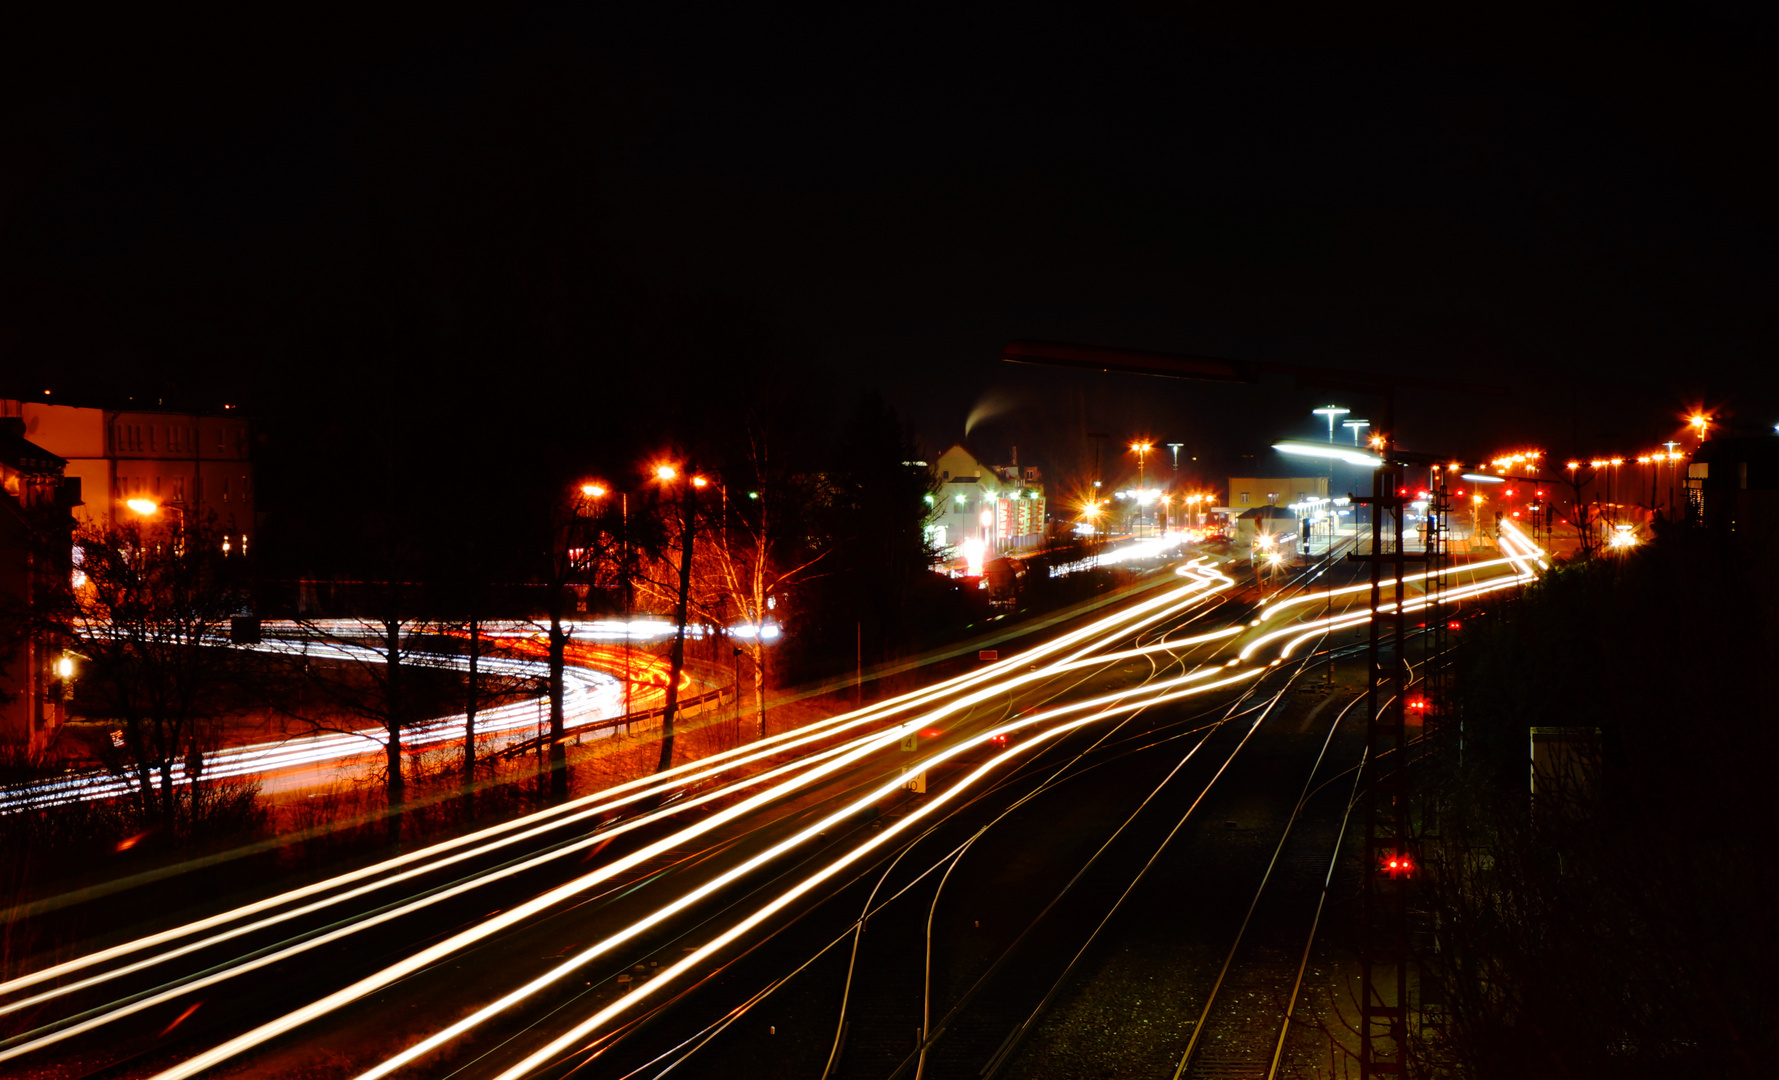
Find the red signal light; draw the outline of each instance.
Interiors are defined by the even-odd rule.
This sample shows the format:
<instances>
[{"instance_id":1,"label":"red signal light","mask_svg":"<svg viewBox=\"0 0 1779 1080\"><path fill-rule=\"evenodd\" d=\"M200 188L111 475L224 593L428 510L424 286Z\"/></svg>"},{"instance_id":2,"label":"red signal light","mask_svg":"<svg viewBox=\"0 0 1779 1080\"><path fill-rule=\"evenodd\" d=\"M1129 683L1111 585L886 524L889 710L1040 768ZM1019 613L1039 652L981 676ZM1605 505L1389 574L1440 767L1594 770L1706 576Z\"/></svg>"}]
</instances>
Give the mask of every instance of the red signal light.
<instances>
[{"instance_id":1,"label":"red signal light","mask_svg":"<svg viewBox=\"0 0 1779 1080\"><path fill-rule=\"evenodd\" d=\"M1415 868L1412 858L1405 854L1398 853L1385 856L1381 868L1392 878L1399 878L1411 876Z\"/></svg>"},{"instance_id":2,"label":"red signal light","mask_svg":"<svg viewBox=\"0 0 1779 1080\"><path fill-rule=\"evenodd\" d=\"M1535 492L1536 497L1543 499L1543 493L1541 489Z\"/></svg>"},{"instance_id":3,"label":"red signal light","mask_svg":"<svg viewBox=\"0 0 1779 1080\"><path fill-rule=\"evenodd\" d=\"M1507 489L1506 494L1510 497L1517 495L1515 489Z\"/></svg>"},{"instance_id":4,"label":"red signal light","mask_svg":"<svg viewBox=\"0 0 1779 1080\"><path fill-rule=\"evenodd\" d=\"M1456 621L1452 621L1448 623L1448 630L1456 630L1460 629L1460 623Z\"/></svg>"}]
</instances>

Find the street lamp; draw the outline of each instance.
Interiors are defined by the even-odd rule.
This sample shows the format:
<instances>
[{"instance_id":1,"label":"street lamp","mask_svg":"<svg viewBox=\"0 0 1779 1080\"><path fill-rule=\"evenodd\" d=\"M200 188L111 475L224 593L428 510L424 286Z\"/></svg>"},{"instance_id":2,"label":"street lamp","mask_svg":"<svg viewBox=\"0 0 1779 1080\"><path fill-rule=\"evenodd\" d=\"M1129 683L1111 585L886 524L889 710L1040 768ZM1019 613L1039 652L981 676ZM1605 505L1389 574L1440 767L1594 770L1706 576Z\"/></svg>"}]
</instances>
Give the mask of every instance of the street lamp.
<instances>
[{"instance_id":1,"label":"street lamp","mask_svg":"<svg viewBox=\"0 0 1779 1080\"><path fill-rule=\"evenodd\" d=\"M1333 440L1333 433L1336 417L1349 414L1351 410L1345 407L1331 406L1326 406L1311 410L1313 414L1325 416L1328 426L1328 440L1331 444Z\"/></svg>"},{"instance_id":2,"label":"street lamp","mask_svg":"<svg viewBox=\"0 0 1779 1080\"><path fill-rule=\"evenodd\" d=\"M1145 441L1131 444L1130 449L1137 454L1139 463L1139 478L1138 491L1142 491L1145 486L1145 474L1144 469L1146 455L1153 447L1151 443ZM1142 520L1141 502L1138 500L1138 519L1139 533Z\"/></svg>"},{"instance_id":3,"label":"street lamp","mask_svg":"<svg viewBox=\"0 0 1779 1080\"><path fill-rule=\"evenodd\" d=\"M1701 444L1705 439L1713 419L1710 415L1702 412L1695 412L1688 419L1688 424L1694 428L1696 436Z\"/></svg>"},{"instance_id":4,"label":"street lamp","mask_svg":"<svg viewBox=\"0 0 1779 1080\"><path fill-rule=\"evenodd\" d=\"M124 506L138 516L146 519L155 517L164 509L179 515L173 528L173 548L176 554L183 554L183 546L186 539L186 508L181 502L160 503L151 498L138 496L125 500ZM229 540L225 534L222 544L223 555L227 556L230 552Z\"/></svg>"},{"instance_id":5,"label":"street lamp","mask_svg":"<svg viewBox=\"0 0 1779 1080\"><path fill-rule=\"evenodd\" d=\"M1369 420L1359 419L1342 421L1341 426L1351 431L1354 446L1360 445L1359 440L1361 431L1371 426Z\"/></svg>"}]
</instances>

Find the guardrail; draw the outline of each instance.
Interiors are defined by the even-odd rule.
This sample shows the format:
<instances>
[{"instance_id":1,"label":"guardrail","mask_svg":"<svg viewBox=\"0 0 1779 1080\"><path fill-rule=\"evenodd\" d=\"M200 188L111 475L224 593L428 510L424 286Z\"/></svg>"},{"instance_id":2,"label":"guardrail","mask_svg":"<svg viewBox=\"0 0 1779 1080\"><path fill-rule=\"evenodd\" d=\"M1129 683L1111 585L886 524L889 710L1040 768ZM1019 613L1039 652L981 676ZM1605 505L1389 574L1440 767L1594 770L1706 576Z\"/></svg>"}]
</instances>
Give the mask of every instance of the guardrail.
<instances>
[{"instance_id":1,"label":"guardrail","mask_svg":"<svg viewBox=\"0 0 1779 1080\"><path fill-rule=\"evenodd\" d=\"M666 711L663 706L649 710L628 714L591 729L584 726L564 734L563 739L593 737L600 738L632 733L661 725ZM705 693L679 700L676 710L676 719L686 719L720 708L734 700L737 687L732 684ZM493 755L503 760L511 760L539 750L550 742L550 735L546 734L512 744Z\"/></svg>"}]
</instances>

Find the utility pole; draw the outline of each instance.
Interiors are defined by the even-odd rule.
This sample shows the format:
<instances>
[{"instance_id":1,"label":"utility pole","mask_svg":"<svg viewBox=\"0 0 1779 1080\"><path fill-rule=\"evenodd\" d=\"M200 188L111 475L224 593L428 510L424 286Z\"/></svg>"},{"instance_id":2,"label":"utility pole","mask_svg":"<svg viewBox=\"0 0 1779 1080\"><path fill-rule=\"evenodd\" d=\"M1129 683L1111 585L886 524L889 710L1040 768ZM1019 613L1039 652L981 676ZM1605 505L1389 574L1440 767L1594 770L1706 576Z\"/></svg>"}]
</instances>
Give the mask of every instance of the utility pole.
<instances>
[{"instance_id":1,"label":"utility pole","mask_svg":"<svg viewBox=\"0 0 1779 1080\"><path fill-rule=\"evenodd\" d=\"M1365 769L1370 771L1364 814L1364 855L1360 941L1361 986L1359 1034L1360 1078L1406 1073L1410 1003L1407 893L1419 863L1410 821L1405 710L1407 656L1404 650L1405 565L1410 558L1403 547L1404 470L1393 451L1391 409L1386 406L1380 464L1373 473L1373 495L1351 500L1371 507L1371 550L1348 557L1369 564L1371 616L1367 652ZM1387 616L1383 610L1383 583L1386 565L1394 582L1394 601Z\"/></svg>"}]
</instances>

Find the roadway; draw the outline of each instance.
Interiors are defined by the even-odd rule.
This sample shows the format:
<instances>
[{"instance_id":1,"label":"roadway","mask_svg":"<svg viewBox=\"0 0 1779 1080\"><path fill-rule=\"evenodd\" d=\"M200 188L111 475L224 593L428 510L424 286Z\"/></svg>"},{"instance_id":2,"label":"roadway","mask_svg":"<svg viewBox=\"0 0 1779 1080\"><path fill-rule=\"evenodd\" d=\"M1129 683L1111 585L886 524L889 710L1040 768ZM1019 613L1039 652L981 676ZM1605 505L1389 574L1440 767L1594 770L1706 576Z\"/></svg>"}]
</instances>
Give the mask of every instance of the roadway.
<instances>
[{"instance_id":1,"label":"roadway","mask_svg":"<svg viewBox=\"0 0 1779 1080\"><path fill-rule=\"evenodd\" d=\"M262 793L273 796L329 787L383 767L385 731L378 725L321 730L264 741L222 746L206 755L200 774L211 779L252 779ZM569 640L564 671L564 728L583 740L623 733L625 716L659 707L670 674L665 659L603 640ZM490 624L485 634L501 651L479 659L480 669L487 679L530 688L528 692L479 710L476 727L478 753L488 755L538 736L548 699L541 689L548 677L547 647L538 629L528 624ZM349 619L267 622L263 624L264 641L241 647L219 639L216 645L290 658L318 659L354 665L382 665L388 660L382 649L363 643L380 633L375 624ZM0 793L0 814L27 806L112 799L128 791L134 781L89 767ZM468 717L458 714L429 718L403 726L403 750L408 756L462 745ZM468 669L463 654L406 649L403 662L419 667ZM681 674L682 697L701 692L690 669ZM182 786L190 781L183 760L172 764L172 783ZM570 633L589 637L591 626L569 625Z\"/></svg>"},{"instance_id":2,"label":"roadway","mask_svg":"<svg viewBox=\"0 0 1779 1080\"><path fill-rule=\"evenodd\" d=\"M559 1075L591 1060L587 1075L727 1075L975 1075L984 1063L1030 1069L1048 1017L1094 981L1094 950L1119 936L1119 911L1203 808L1230 790L1299 792L1295 771L1254 769L1256 735L1286 716L1284 690L1325 650L1351 648L1370 618L1368 589L1345 563L1303 577L1257 606L1231 602L1232 578L1202 558L1175 567L1177 583L1077 621L1003 660L900 696L418 851L142 932L119 926L97 948L23 962L0 987L0 1013L12 1027L0 1067L24 1075L194 1076L199 1075ZM1466 602L1521 585L1537 572L1538 552L1509 528L1501 555L1455 568L1442 597ZM866 970L882 953L928 957L920 978ZM954 872L959 896L1006 896L1004 904L953 909L932 898ZM1418 571L1384 594L1412 615L1428 605ZM1178 865L1168 875L1220 893L1225 881Z\"/></svg>"}]
</instances>

